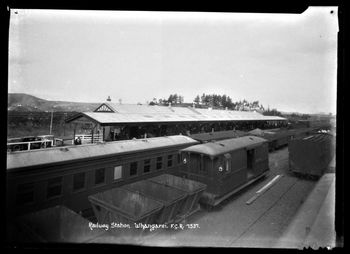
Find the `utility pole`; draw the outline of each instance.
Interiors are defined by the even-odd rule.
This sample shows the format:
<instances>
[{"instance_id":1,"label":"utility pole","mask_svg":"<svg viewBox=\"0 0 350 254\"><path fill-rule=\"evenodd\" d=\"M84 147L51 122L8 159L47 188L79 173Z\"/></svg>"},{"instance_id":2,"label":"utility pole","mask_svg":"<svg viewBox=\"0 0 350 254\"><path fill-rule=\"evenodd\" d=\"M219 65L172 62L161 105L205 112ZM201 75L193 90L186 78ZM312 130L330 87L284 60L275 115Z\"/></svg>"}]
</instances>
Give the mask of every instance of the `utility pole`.
<instances>
[{"instance_id":1,"label":"utility pole","mask_svg":"<svg viewBox=\"0 0 350 254\"><path fill-rule=\"evenodd\" d=\"M50 128L50 136L52 132L53 115L53 110L51 111L51 115Z\"/></svg>"},{"instance_id":2,"label":"utility pole","mask_svg":"<svg viewBox=\"0 0 350 254\"><path fill-rule=\"evenodd\" d=\"M67 117L67 113L64 113L64 124L63 122L64 126L64 131L63 135L65 138L65 124Z\"/></svg>"}]
</instances>

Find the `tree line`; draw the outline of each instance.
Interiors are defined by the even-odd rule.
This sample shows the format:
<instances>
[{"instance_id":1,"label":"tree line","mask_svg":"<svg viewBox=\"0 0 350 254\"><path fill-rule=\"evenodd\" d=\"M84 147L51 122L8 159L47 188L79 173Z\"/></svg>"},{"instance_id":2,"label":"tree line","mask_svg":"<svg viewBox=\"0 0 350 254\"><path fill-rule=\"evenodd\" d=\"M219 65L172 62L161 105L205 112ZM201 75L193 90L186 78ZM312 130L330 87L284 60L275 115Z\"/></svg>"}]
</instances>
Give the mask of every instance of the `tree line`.
<instances>
[{"instance_id":1,"label":"tree line","mask_svg":"<svg viewBox=\"0 0 350 254\"><path fill-rule=\"evenodd\" d=\"M184 103L184 97L175 93L176 94L170 94L168 98L169 99L161 98L158 101L157 98L153 98L153 100L149 102L149 105L167 105L171 103L172 104L180 104Z\"/></svg>"},{"instance_id":2,"label":"tree line","mask_svg":"<svg viewBox=\"0 0 350 254\"><path fill-rule=\"evenodd\" d=\"M275 109L266 108L258 101L254 101L250 102L245 99L238 101L234 102L231 97L225 94L221 95L217 94L207 94L203 93L202 95L197 95L193 100L193 102L196 106L209 107L217 109L225 109L243 111L257 111L267 115L282 116L282 113ZM170 105L168 104L177 105L184 104L184 97L181 95L176 93L169 95L168 99L162 98L158 100L155 97L150 103L149 101L149 105Z\"/></svg>"}]
</instances>

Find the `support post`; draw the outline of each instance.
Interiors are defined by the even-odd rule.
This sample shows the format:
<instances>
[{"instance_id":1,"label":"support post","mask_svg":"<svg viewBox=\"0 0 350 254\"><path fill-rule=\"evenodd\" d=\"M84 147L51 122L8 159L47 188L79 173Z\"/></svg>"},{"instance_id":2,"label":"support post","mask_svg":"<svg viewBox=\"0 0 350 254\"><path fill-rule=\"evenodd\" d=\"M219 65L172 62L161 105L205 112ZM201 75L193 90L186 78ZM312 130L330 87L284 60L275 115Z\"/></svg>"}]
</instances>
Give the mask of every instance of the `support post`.
<instances>
[{"instance_id":1,"label":"support post","mask_svg":"<svg viewBox=\"0 0 350 254\"><path fill-rule=\"evenodd\" d=\"M76 123L74 123L74 127L73 136L73 140L72 144L74 144L76 132Z\"/></svg>"}]
</instances>

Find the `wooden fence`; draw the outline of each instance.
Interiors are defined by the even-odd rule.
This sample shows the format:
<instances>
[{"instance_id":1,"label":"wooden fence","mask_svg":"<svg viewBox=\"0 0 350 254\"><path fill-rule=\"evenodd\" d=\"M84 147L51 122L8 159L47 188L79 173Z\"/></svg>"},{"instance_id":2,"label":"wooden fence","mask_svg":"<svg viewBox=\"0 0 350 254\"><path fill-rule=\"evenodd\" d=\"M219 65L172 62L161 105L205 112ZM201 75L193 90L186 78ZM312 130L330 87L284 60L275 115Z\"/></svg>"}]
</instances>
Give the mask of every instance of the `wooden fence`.
<instances>
[{"instance_id":1,"label":"wooden fence","mask_svg":"<svg viewBox=\"0 0 350 254\"><path fill-rule=\"evenodd\" d=\"M73 141L72 139L72 144L74 144L74 141L75 139L80 138L81 142L81 144L89 144L94 143L103 142L103 134L85 135L87 134L76 134Z\"/></svg>"},{"instance_id":2,"label":"wooden fence","mask_svg":"<svg viewBox=\"0 0 350 254\"><path fill-rule=\"evenodd\" d=\"M35 149L41 149L51 147L55 146L54 145L53 140L43 140L39 141L21 142L7 143L7 150L8 152L13 151L32 150Z\"/></svg>"}]
</instances>

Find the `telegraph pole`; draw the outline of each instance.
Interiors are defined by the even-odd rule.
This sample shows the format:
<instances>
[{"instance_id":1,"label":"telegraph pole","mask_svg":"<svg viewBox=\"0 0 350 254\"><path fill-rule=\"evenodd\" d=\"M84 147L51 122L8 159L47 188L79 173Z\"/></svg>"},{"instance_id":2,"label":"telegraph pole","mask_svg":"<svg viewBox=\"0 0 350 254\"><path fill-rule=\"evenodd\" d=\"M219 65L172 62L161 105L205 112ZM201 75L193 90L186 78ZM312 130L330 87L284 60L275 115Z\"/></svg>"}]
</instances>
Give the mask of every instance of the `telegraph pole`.
<instances>
[{"instance_id":1,"label":"telegraph pole","mask_svg":"<svg viewBox=\"0 0 350 254\"><path fill-rule=\"evenodd\" d=\"M53 115L53 110L51 111L51 115L50 128L50 136L52 132Z\"/></svg>"}]
</instances>

